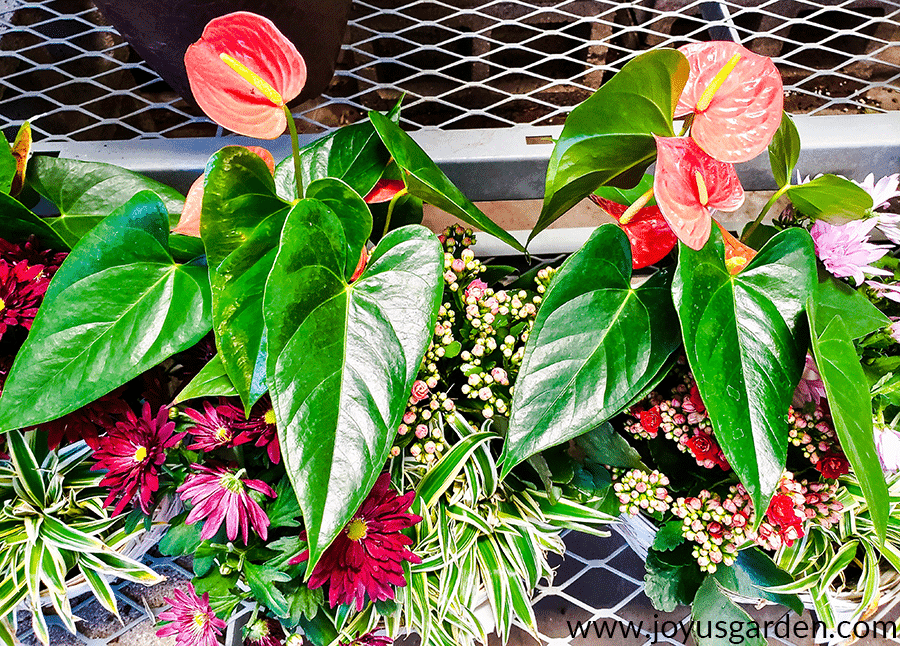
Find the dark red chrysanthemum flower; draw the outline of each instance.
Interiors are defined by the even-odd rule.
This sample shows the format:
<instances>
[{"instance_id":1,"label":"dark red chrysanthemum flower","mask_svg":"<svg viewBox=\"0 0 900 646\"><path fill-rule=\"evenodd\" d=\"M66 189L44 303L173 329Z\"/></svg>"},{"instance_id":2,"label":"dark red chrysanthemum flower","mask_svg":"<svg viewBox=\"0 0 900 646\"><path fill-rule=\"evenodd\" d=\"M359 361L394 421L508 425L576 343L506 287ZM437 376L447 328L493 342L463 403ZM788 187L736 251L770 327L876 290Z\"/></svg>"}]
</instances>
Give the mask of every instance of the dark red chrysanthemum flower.
<instances>
[{"instance_id":1,"label":"dark red chrysanthemum flower","mask_svg":"<svg viewBox=\"0 0 900 646\"><path fill-rule=\"evenodd\" d=\"M44 268L44 274L51 278L67 256L67 252L59 252L43 247L34 235L30 235L24 244L16 244L0 238L0 258L11 264L15 264L23 260L32 266L41 264Z\"/></svg>"},{"instance_id":2,"label":"dark red chrysanthemum flower","mask_svg":"<svg viewBox=\"0 0 900 646\"><path fill-rule=\"evenodd\" d=\"M188 583L188 592L178 589L174 590L174 599L164 598L172 607L159 615L159 620L171 622L157 631L157 636L163 637L172 635L176 636L176 646L219 646L218 636L226 627L225 622L217 617L210 606L208 592L204 593L202 597L198 597L192 584Z\"/></svg>"},{"instance_id":3,"label":"dark red chrysanthemum flower","mask_svg":"<svg viewBox=\"0 0 900 646\"><path fill-rule=\"evenodd\" d=\"M185 413L196 423L187 430L193 437L193 443L186 447L191 450L197 450L205 452L231 445L235 437L235 427L233 423L233 406L227 405L214 406L207 401L203 402L204 409L203 413L190 408L185 409Z\"/></svg>"},{"instance_id":4,"label":"dark red chrysanthemum flower","mask_svg":"<svg viewBox=\"0 0 900 646\"><path fill-rule=\"evenodd\" d=\"M243 636L243 646L283 646L285 638L285 633L279 621L268 617L260 617L247 624L244 629Z\"/></svg>"},{"instance_id":5,"label":"dark red chrysanthemum flower","mask_svg":"<svg viewBox=\"0 0 900 646\"><path fill-rule=\"evenodd\" d=\"M250 525L264 541L267 537L268 518L260 506L250 495L248 488L273 498L277 497L275 491L267 484L259 480L243 479L244 469L236 472L224 467L211 468L197 464L191 464L194 471L177 490L183 499L194 505L184 523L192 524L200 520L205 520L200 539L205 540L214 537L224 520L226 524L226 535L229 541L234 541L240 529L244 544L248 544Z\"/></svg>"},{"instance_id":6,"label":"dark red chrysanthemum flower","mask_svg":"<svg viewBox=\"0 0 900 646\"><path fill-rule=\"evenodd\" d=\"M169 421L167 408L160 408L156 416L152 416L150 404L145 402L142 409L142 414L139 419L131 410L127 411L125 420L117 422L109 434L100 439L100 448L93 454L97 461L92 470L107 469L107 473L100 484L112 489L105 503L109 505L112 501L120 497L113 514L119 514L137 493L142 511L148 514L152 494L159 488L158 469L165 462L166 450L177 444L185 435L174 433L175 423Z\"/></svg>"},{"instance_id":7,"label":"dark red chrysanthemum flower","mask_svg":"<svg viewBox=\"0 0 900 646\"><path fill-rule=\"evenodd\" d=\"M119 420L123 420L131 412L131 408L121 397L121 388L120 388L77 410L62 417L40 425L48 434L48 446L52 449L56 448L64 441L71 443L83 440L95 451L100 447L100 435L111 431Z\"/></svg>"},{"instance_id":8,"label":"dark red chrysanthemum flower","mask_svg":"<svg viewBox=\"0 0 900 646\"><path fill-rule=\"evenodd\" d=\"M280 446L278 437L274 410L267 394L255 404L251 410L249 419L245 418L242 410L229 404L233 420L233 426L242 432L234 439L234 445L239 445L253 441L255 447L266 447L267 455L273 464L280 464Z\"/></svg>"},{"instance_id":9,"label":"dark red chrysanthemum flower","mask_svg":"<svg viewBox=\"0 0 900 646\"><path fill-rule=\"evenodd\" d=\"M405 587L406 581L403 572L403 562L420 563L421 559L407 548L414 540L400 532L422 521L422 517L406 512L414 500L415 492L409 492L400 497L390 486L390 474L383 473L354 517L326 550L315 567L308 582L308 587L313 590L329 582L329 600L331 607L355 602L357 611L362 611L366 594L374 601L394 599L394 586ZM308 560L307 550L291 560L292 565Z\"/></svg>"},{"instance_id":10,"label":"dark red chrysanthemum flower","mask_svg":"<svg viewBox=\"0 0 900 646\"><path fill-rule=\"evenodd\" d=\"M44 265L31 265L26 261L20 261L13 264L0 259L0 338L10 327L17 326L29 330L49 284L49 278L43 273Z\"/></svg>"}]
</instances>

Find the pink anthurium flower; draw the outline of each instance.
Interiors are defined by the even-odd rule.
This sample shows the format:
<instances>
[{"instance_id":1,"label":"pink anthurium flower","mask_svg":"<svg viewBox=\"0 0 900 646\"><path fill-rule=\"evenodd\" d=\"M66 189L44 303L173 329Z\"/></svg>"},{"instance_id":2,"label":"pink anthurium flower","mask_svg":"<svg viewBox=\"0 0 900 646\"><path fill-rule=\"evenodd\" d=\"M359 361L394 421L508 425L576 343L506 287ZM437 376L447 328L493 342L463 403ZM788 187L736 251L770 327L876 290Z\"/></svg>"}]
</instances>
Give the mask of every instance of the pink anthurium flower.
<instances>
[{"instance_id":1,"label":"pink anthurium flower","mask_svg":"<svg viewBox=\"0 0 900 646\"><path fill-rule=\"evenodd\" d=\"M658 156L654 185L654 194L662 214L677 237L691 248L698 250L702 248L708 239L711 228L711 211L715 209L726 211L734 211L742 205L745 198L743 189L732 164L717 161L704 152L692 138L662 137L655 136Z\"/></svg>"},{"instance_id":2,"label":"pink anthurium flower","mask_svg":"<svg viewBox=\"0 0 900 646\"><path fill-rule=\"evenodd\" d=\"M204 174L197 178L190 188L186 197L181 217L172 233L196 237L200 237L200 223L205 176ZM271 153L266 149L255 146L245 147L263 159L270 171L274 174L275 170L275 162Z\"/></svg>"},{"instance_id":3,"label":"pink anthurium flower","mask_svg":"<svg viewBox=\"0 0 900 646\"><path fill-rule=\"evenodd\" d=\"M676 107L675 117L694 114L691 135L708 154L720 161L734 163L750 160L765 150L781 123L783 108L783 86L781 76L771 59L756 54L736 43L723 41L689 44L678 49L687 57L690 67L690 76Z\"/></svg>"},{"instance_id":4,"label":"pink anthurium flower","mask_svg":"<svg viewBox=\"0 0 900 646\"><path fill-rule=\"evenodd\" d=\"M371 204L389 202L394 196L405 188L404 182L400 180L381 178L371 190L364 198L365 202Z\"/></svg>"},{"instance_id":5,"label":"pink anthurium flower","mask_svg":"<svg viewBox=\"0 0 900 646\"><path fill-rule=\"evenodd\" d=\"M198 104L209 117L222 126L237 133L256 138L273 139L283 134L287 123L284 105L299 94L306 82L307 72L304 60L295 47L269 19L249 12L234 12L214 19L207 24L201 38L189 47L184 57L186 69L192 92Z\"/></svg>"}]
</instances>

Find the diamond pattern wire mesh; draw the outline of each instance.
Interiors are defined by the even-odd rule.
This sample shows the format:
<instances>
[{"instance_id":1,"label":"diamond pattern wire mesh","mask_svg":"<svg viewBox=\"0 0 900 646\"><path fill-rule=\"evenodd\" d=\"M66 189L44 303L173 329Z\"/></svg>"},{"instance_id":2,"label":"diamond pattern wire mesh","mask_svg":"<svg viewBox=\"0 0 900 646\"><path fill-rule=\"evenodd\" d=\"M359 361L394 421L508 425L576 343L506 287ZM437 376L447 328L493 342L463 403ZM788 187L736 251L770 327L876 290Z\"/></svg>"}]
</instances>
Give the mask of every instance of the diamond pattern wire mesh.
<instances>
[{"instance_id":1,"label":"diamond pattern wire mesh","mask_svg":"<svg viewBox=\"0 0 900 646\"><path fill-rule=\"evenodd\" d=\"M450 129L559 124L570 110L637 53L656 46L674 46L710 38L710 29L728 28L745 46L774 58L785 78L789 112L819 114L894 110L900 108L900 4L894 0L731 0L721 3L725 17L708 23L709 3L685 0L646 0L621 4L599 0L356 0L336 76L324 96L293 108L305 132L319 132L362 119L367 109L388 109L405 93L403 123L407 129L432 128ZM8 134L25 119L32 119L37 137L51 141L209 136L225 134L172 91L132 51L87 0L0 0L0 128Z\"/></svg>"}]
</instances>

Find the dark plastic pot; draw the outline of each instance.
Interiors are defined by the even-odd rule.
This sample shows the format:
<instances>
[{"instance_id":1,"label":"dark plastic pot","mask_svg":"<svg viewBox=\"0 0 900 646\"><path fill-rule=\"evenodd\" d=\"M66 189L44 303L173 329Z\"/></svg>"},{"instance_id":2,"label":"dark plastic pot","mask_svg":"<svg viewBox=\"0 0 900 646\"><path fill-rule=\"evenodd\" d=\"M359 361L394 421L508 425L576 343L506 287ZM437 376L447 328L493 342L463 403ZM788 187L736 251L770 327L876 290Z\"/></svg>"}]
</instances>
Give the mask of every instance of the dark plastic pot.
<instances>
[{"instance_id":1,"label":"dark plastic pot","mask_svg":"<svg viewBox=\"0 0 900 646\"><path fill-rule=\"evenodd\" d=\"M183 62L183 56L189 45L199 39L206 24L213 18L236 11L248 11L268 17L295 45L304 58L308 69L308 82L299 97L300 102L322 93L331 81L342 42L352 0L93 0L104 16L159 75L186 99L193 100Z\"/></svg>"}]
</instances>

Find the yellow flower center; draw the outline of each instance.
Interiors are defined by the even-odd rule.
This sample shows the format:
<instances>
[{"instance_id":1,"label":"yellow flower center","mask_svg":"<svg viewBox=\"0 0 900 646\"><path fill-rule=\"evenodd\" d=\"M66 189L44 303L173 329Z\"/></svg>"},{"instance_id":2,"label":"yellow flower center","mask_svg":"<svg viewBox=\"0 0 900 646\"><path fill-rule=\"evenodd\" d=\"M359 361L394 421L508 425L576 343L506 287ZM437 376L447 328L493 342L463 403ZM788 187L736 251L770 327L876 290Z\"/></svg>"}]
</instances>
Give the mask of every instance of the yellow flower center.
<instances>
[{"instance_id":1,"label":"yellow flower center","mask_svg":"<svg viewBox=\"0 0 900 646\"><path fill-rule=\"evenodd\" d=\"M230 432L228 428L224 427L218 427L215 432L215 436L218 441L223 442L227 441L230 437Z\"/></svg>"},{"instance_id":2,"label":"yellow flower center","mask_svg":"<svg viewBox=\"0 0 900 646\"><path fill-rule=\"evenodd\" d=\"M349 539L355 541L363 540L367 535L367 525L364 519L360 518L352 520L347 526L346 532Z\"/></svg>"},{"instance_id":3,"label":"yellow flower center","mask_svg":"<svg viewBox=\"0 0 900 646\"><path fill-rule=\"evenodd\" d=\"M741 54L734 54L718 72L704 91L697 103L696 112L703 112L708 108L713 98L724 82L742 58Z\"/></svg>"},{"instance_id":4,"label":"yellow flower center","mask_svg":"<svg viewBox=\"0 0 900 646\"><path fill-rule=\"evenodd\" d=\"M706 207L709 201L708 191L703 177L699 171L695 171L695 180L697 185L698 191L698 196L700 204Z\"/></svg>"},{"instance_id":5,"label":"yellow flower center","mask_svg":"<svg viewBox=\"0 0 900 646\"><path fill-rule=\"evenodd\" d=\"M136 450L134 456L134 462L142 462L147 456L147 449L143 446L139 446Z\"/></svg>"},{"instance_id":6,"label":"yellow flower center","mask_svg":"<svg viewBox=\"0 0 900 646\"><path fill-rule=\"evenodd\" d=\"M273 409L271 409L266 412L264 416L264 420L267 424L272 425L276 425L276 419L275 414Z\"/></svg>"},{"instance_id":7,"label":"yellow flower center","mask_svg":"<svg viewBox=\"0 0 900 646\"><path fill-rule=\"evenodd\" d=\"M205 613L195 612L193 618L193 623L198 629L202 629L205 625L207 623L208 619Z\"/></svg>"},{"instance_id":8,"label":"yellow flower center","mask_svg":"<svg viewBox=\"0 0 900 646\"><path fill-rule=\"evenodd\" d=\"M224 62L251 85L258 90L275 105L278 107L284 107L284 101L280 94L266 81L242 63L226 53L220 53L219 57Z\"/></svg>"},{"instance_id":9,"label":"yellow flower center","mask_svg":"<svg viewBox=\"0 0 900 646\"><path fill-rule=\"evenodd\" d=\"M6 308L4 307L6 306L5 302L1 297L0 299L0 311L1 311Z\"/></svg>"}]
</instances>

